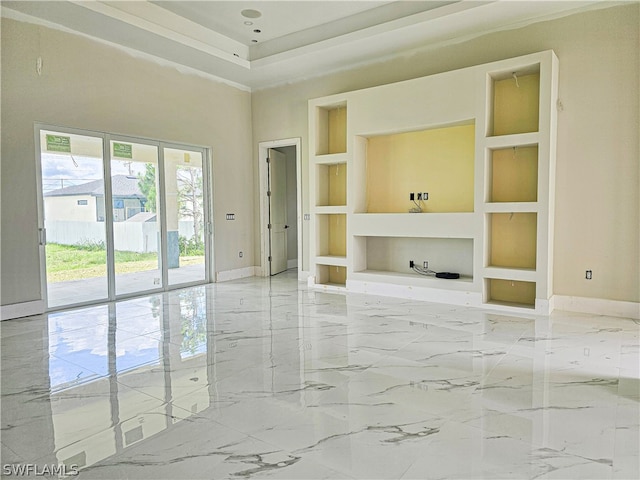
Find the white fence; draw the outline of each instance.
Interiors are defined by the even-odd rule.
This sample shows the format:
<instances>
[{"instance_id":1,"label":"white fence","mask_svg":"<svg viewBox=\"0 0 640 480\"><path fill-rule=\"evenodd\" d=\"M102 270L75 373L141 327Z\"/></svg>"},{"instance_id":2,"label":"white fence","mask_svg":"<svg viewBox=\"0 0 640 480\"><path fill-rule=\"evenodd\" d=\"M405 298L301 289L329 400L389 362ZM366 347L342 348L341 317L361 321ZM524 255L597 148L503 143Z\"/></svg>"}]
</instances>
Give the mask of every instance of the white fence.
<instances>
[{"instance_id":1,"label":"white fence","mask_svg":"<svg viewBox=\"0 0 640 480\"><path fill-rule=\"evenodd\" d=\"M106 243L105 222L91 222L54 220L45 222L47 242L68 245ZM158 224L154 222L114 222L114 246L116 250L137 252L141 253L158 252ZM179 221L179 235L188 238L193 237L193 221Z\"/></svg>"}]
</instances>

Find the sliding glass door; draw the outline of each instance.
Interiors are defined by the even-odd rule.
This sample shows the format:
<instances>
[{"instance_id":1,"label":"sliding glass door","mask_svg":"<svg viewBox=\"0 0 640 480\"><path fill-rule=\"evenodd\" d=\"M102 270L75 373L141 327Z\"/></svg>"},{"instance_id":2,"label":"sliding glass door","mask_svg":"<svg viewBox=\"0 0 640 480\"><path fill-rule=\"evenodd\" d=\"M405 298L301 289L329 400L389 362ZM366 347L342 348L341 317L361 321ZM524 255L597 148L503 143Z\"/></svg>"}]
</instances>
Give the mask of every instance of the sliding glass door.
<instances>
[{"instance_id":1,"label":"sliding glass door","mask_svg":"<svg viewBox=\"0 0 640 480\"><path fill-rule=\"evenodd\" d=\"M41 248L46 259L46 285L48 296L48 307L53 308L75 303L83 303L108 299L107 254L107 240L104 216L104 181L103 138L89 135L74 134L42 129L39 133L41 177Z\"/></svg>"},{"instance_id":2,"label":"sliding glass door","mask_svg":"<svg viewBox=\"0 0 640 480\"><path fill-rule=\"evenodd\" d=\"M43 282L49 309L116 299L143 293L163 291L171 288L210 281L212 230L210 220L208 158L206 149L74 130L38 127L36 136L39 141L41 180L41 250L46 277Z\"/></svg>"},{"instance_id":3,"label":"sliding glass door","mask_svg":"<svg viewBox=\"0 0 640 480\"><path fill-rule=\"evenodd\" d=\"M199 151L165 147L163 151L164 155L164 169L167 229L167 249L168 283L172 285L195 282L204 280L206 276L205 259L205 205L203 163L203 153Z\"/></svg>"},{"instance_id":4,"label":"sliding glass door","mask_svg":"<svg viewBox=\"0 0 640 480\"><path fill-rule=\"evenodd\" d=\"M111 140L111 161L110 165L112 216L115 274L115 287L116 295L124 295L156 290L164 286L162 279L162 261L161 208L163 192L159 182L159 149L157 145L118 140Z\"/></svg>"}]
</instances>

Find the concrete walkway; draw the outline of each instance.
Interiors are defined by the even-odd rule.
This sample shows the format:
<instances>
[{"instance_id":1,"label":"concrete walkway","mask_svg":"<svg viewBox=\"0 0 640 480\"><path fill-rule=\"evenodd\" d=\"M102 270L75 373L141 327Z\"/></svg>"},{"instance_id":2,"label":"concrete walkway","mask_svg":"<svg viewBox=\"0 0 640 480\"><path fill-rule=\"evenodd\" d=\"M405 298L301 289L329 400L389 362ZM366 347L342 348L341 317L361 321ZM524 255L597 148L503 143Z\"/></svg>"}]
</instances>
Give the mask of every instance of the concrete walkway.
<instances>
[{"instance_id":1,"label":"concrete walkway","mask_svg":"<svg viewBox=\"0 0 640 480\"><path fill-rule=\"evenodd\" d=\"M48 304L49 308L107 299L107 276L101 277L53 283L48 284ZM116 274L116 295L124 295L138 293L161 288L161 273L159 269L123 274ZM169 285L177 285L201 281L205 282L205 265L203 264L189 265L169 270Z\"/></svg>"}]
</instances>

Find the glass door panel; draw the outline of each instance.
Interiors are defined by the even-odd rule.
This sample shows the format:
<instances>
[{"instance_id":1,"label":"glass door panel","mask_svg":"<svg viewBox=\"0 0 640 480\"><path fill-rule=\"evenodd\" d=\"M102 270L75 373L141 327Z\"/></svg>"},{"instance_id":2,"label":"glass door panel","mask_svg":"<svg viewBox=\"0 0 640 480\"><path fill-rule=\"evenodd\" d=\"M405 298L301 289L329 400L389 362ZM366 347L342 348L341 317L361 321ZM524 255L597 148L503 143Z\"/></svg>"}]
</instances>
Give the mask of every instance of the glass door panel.
<instances>
[{"instance_id":1,"label":"glass door panel","mask_svg":"<svg viewBox=\"0 0 640 480\"><path fill-rule=\"evenodd\" d=\"M115 276L115 295L125 295L163 288L161 255L161 191L159 177L158 146L120 141L111 141L111 202L113 225Z\"/></svg>"},{"instance_id":2,"label":"glass door panel","mask_svg":"<svg viewBox=\"0 0 640 480\"><path fill-rule=\"evenodd\" d=\"M167 256L168 278L169 285L197 282L206 280L205 257L205 225L203 176L203 151L197 151L165 147L163 151L164 155L164 169L167 231Z\"/></svg>"},{"instance_id":3,"label":"glass door panel","mask_svg":"<svg viewBox=\"0 0 640 480\"><path fill-rule=\"evenodd\" d=\"M44 225L46 236L45 252L47 301L48 308L108 299L107 262L105 219L100 207L104 204L104 171L102 138L41 129L39 133Z\"/></svg>"}]
</instances>

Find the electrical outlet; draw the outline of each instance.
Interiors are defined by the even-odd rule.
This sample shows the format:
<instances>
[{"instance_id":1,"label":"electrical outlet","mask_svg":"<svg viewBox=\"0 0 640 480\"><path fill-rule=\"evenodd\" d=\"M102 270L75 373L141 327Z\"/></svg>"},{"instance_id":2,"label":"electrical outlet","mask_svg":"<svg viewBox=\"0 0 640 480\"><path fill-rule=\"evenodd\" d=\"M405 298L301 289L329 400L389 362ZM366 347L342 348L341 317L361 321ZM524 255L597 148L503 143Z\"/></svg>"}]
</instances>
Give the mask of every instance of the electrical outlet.
<instances>
[{"instance_id":1,"label":"electrical outlet","mask_svg":"<svg viewBox=\"0 0 640 480\"><path fill-rule=\"evenodd\" d=\"M415 199L415 193L411 192L410 195L410 201L414 201Z\"/></svg>"},{"instance_id":2,"label":"electrical outlet","mask_svg":"<svg viewBox=\"0 0 640 480\"><path fill-rule=\"evenodd\" d=\"M422 195L422 200L426 201L427 199L428 201L428 196L429 196L428 192L423 192Z\"/></svg>"},{"instance_id":3,"label":"electrical outlet","mask_svg":"<svg viewBox=\"0 0 640 480\"><path fill-rule=\"evenodd\" d=\"M423 263L423 267L424 269L428 269L428 261L424 261Z\"/></svg>"},{"instance_id":4,"label":"electrical outlet","mask_svg":"<svg viewBox=\"0 0 640 480\"><path fill-rule=\"evenodd\" d=\"M417 200L422 200L422 194L423 193L419 192L417 194Z\"/></svg>"},{"instance_id":5,"label":"electrical outlet","mask_svg":"<svg viewBox=\"0 0 640 480\"><path fill-rule=\"evenodd\" d=\"M239 258L242 258L243 256L243 252L241 251L239 251Z\"/></svg>"},{"instance_id":6,"label":"electrical outlet","mask_svg":"<svg viewBox=\"0 0 640 480\"><path fill-rule=\"evenodd\" d=\"M305 215L304 213L304 219L305 221L309 221L310 219L310 214L306 213Z\"/></svg>"},{"instance_id":7,"label":"electrical outlet","mask_svg":"<svg viewBox=\"0 0 640 480\"><path fill-rule=\"evenodd\" d=\"M586 274L585 277L587 280L591 280L592 278L592 270L586 270Z\"/></svg>"}]
</instances>

